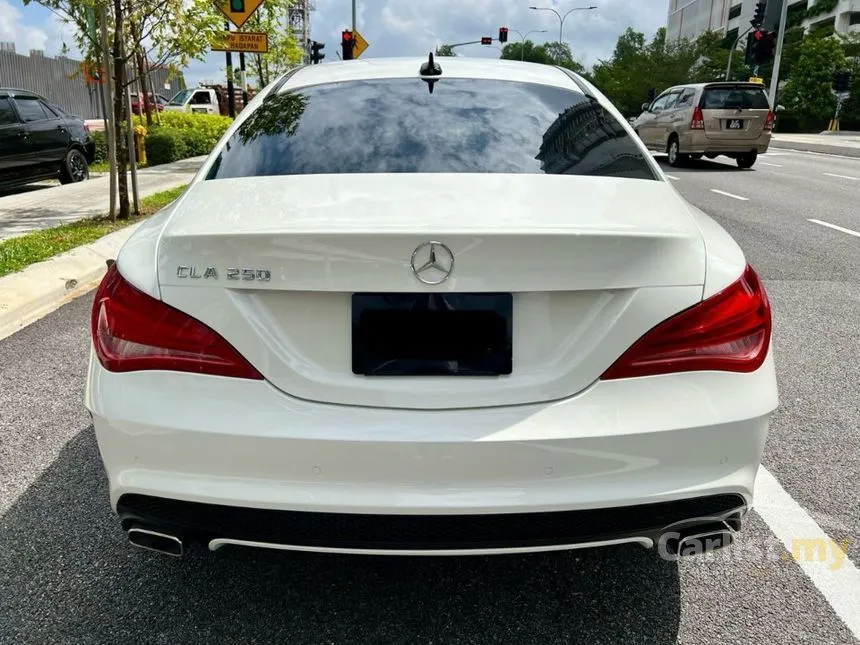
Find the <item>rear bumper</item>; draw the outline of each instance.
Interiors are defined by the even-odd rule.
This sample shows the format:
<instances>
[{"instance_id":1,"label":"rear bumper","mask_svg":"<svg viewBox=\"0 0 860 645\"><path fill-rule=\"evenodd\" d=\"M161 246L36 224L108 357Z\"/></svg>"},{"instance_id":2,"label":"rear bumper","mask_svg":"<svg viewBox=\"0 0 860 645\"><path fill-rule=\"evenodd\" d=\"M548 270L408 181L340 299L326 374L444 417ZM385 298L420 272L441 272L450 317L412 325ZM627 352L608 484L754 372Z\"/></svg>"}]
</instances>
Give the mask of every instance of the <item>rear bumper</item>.
<instances>
[{"instance_id":1,"label":"rear bumper","mask_svg":"<svg viewBox=\"0 0 860 645\"><path fill-rule=\"evenodd\" d=\"M123 528L144 527L178 537L184 542L197 541L214 550L225 544L235 544L300 550L400 554L548 550L559 546L570 548L591 545L636 542L651 547L674 528L694 520L698 526L721 518L733 529L739 527L747 506L743 496L735 494L718 495L623 507L537 513L452 515L352 514L286 511L205 504L130 494L119 498L118 510Z\"/></svg>"},{"instance_id":2,"label":"rear bumper","mask_svg":"<svg viewBox=\"0 0 860 645\"><path fill-rule=\"evenodd\" d=\"M486 543L514 544L530 550L560 544L650 537L669 523L722 511L741 511L752 502L753 486L777 396L772 358L753 374L700 373L600 382L575 397L553 403L485 409L414 411L327 405L292 399L264 382L164 372L112 374L91 359L86 397L110 485L111 502L127 529L133 522L147 522L207 540L228 539L280 544L298 540L302 548L323 549L326 543L380 548L427 547L418 538L453 548L493 548Z\"/></svg>"},{"instance_id":3,"label":"rear bumper","mask_svg":"<svg viewBox=\"0 0 860 645\"><path fill-rule=\"evenodd\" d=\"M730 139L720 140L709 138L700 132L688 132L680 134L680 151L685 154L729 154L746 153L754 151L760 154L767 152L771 139L771 135L761 136L755 139L740 140L736 139Z\"/></svg>"}]
</instances>

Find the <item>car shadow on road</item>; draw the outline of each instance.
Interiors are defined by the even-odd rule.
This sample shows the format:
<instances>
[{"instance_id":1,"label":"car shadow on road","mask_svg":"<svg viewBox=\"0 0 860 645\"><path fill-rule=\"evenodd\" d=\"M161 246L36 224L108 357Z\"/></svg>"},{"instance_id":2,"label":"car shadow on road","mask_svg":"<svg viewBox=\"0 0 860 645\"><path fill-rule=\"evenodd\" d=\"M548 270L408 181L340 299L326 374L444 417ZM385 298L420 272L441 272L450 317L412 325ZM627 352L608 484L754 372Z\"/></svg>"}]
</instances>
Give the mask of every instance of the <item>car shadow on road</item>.
<instances>
[{"instance_id":1,"label":"car shadow on road","mask_svg":"<svg viewBox=\"0 0 860 645\"><path fill-rule=\"evenodd\" d=\"M107 487L91 426L69 442L54 463L0 519L0 597L4 598L5 643L49 642L254 643L260 642L307 643L624 643L675 644L678 636L680 609L678 564L665 561L635 545L546 555L435 558L339 556L224 548L215 554L198 548L179 561L128 546L107 501Z\"/></svg>"},{"instance_id":2,"label":"car shadow on road","mask_svg":"<svg viewBox=\"0 0 860 645\"><path fill-rule=\"evenodd\" d=\"M29 193L47 189L60 185L56 180L51 182L37 183L18 186L12 188L0 189L0 198L10 196Z\"/></svg>"},{"instance_id":3,"label":"car shadow on road","mask_svg":"<svg viewBox=\"0 0 860 645\"><path fill-rule=\"evenodd\" d=\"M678 167L672 167L668 162L668 158L665 154L661 156L654 156L665 172L671 173L680 170L714 171L731 172L753 172L756 168L743 169L739 168L730 158L724 157L725 163L721 163L717 161L704 158L697 160L689 159L682 165Z\"/></svg>"}]
</instances>

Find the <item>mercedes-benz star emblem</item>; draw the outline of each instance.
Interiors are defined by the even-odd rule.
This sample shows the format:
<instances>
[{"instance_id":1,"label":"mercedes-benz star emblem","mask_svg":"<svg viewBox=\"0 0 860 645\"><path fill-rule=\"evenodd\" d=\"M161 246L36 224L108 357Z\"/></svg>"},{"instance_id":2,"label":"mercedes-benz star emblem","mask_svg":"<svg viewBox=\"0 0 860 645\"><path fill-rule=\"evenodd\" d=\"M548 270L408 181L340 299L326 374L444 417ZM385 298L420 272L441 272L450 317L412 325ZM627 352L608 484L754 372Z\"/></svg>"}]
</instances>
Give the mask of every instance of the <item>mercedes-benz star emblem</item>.
<instances>
[{"instance_id":1,"label":"mercedes-benz star emblem","mask_svg":"<svg viewBox=\"0 0 860 645\"><path fill-rule=\"evenodd\" d=\"M429 285L436 285L446 281L453 271L454 265L454 255L446 245L436 241L430 241L419 245L412 254L411 263L412 270L418 280Z\"/></svg>"}]
</instances>

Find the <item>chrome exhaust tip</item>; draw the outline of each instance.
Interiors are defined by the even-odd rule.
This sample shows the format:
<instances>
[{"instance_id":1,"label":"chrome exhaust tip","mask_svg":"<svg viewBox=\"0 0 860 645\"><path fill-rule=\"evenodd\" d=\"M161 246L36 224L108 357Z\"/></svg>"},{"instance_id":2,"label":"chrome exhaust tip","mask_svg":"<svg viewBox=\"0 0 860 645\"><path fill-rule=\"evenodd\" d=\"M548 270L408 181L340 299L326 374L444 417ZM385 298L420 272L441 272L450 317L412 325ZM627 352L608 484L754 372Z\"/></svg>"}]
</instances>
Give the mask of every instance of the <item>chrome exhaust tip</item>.
<instances>
[{"instance_id":1,"label":"chrome exhaust tip","mask_svg":"<svg viewBox=\"0 0 860 645\"><path fill-rule=\"evenodd\" d=\"M658 548L663 557L674 560L683 557L699 555L728 547L734 543L736 534L740 527L740 519L734 516L724 518L704 518L665 528L658 541Z\"/></svg>"},{"instance_id":2,"label":"chrome exhaust tip","mask_svg":"<svg viewBox=\"0 0 860 645\"><path fill-rule=\"evenodd\" d=\"M182 557L184 554L184 543L180 538L175 536L148 529L137 527L133 527L128 530L127 535L129 542L137 547L175 557Z\"/></svg>"}]
</instances>

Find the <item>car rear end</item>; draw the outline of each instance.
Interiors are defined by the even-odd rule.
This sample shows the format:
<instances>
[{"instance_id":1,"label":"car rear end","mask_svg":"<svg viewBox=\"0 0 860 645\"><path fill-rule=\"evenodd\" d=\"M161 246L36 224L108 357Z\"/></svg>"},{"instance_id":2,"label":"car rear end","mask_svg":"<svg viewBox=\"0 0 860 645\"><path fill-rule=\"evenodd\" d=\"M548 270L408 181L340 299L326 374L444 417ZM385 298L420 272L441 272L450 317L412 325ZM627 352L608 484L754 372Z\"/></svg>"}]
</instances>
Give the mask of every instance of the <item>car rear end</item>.
<instances>
[{"instance_id":1,"label":"car rear end","mask_svg":"<svg viewBox=\"0 0 860 645\"><path fill-rule=\"evenodd\" d=\"M691 111L687 132L681 147L684 152L705 154L750 153L762 154L768 150L773 128L774 114L763 86L755 83L721 83L706 84L701 87L698 99Z\"/></svg>"},{"instance_id":2,"label":"car rear end","mask_svg":"<svg viewBox=\"0 0 860 645\"><path fill-rule=\"evenodd\" d=\"M418 77L418 62L331 65L328 71L300 70L243 112L184 195L168 210L146 223L125 248L94 298L93 347L86 398L110 481L111 501L135 544L177 554L193 539L214 549L226 544L375 553L487 553L635 542L650 546L667 534L720 533L736 528L748 505L776 394L770 347L770 314L763 288L736 248L718 236L719 270L708 272L703 228L611 106L588 85L551 66L444 61L441 77Z\"/></svg>"}]
</instances>

